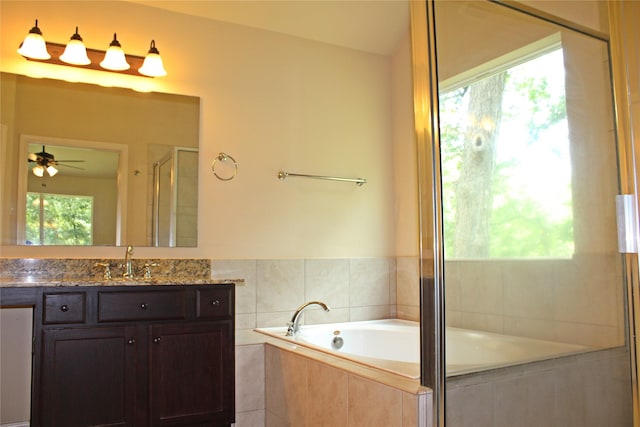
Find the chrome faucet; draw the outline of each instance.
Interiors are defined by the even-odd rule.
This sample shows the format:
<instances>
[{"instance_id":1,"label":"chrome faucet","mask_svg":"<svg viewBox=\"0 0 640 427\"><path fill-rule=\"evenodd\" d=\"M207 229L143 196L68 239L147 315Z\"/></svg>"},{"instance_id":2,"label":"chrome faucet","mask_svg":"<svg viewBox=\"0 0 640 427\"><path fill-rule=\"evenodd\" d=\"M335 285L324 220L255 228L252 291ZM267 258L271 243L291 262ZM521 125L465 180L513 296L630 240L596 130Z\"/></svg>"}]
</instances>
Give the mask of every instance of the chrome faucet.
<instances>
[{"instance_id":1,"label":"chrome faucet","mask_svg":"<svg viewBox=\"0 0 640 427\"><path fill-rule=\"evenodd\" d=\"M287 324L288 325L286 336L295 336L299 332L300 328L299 322L301 313L311 305L319 305L326 312L330 311L330 309L327 305L322 302L318 301L311 301L304 304L297 308L291 319Z\"/></svg>"},{"instance_id":2,"label":"chrome faucet","mask_svg":"<svg viewBox=\"0 0 640 427\"><path fill-rule=\"evenodd\" d=\"M133 246L129 245L128 245L126 249L125 258L123 268L123 273L122 277L125 278L133 278L132 257L134 250Z\"/></svg>"}]
</instances>

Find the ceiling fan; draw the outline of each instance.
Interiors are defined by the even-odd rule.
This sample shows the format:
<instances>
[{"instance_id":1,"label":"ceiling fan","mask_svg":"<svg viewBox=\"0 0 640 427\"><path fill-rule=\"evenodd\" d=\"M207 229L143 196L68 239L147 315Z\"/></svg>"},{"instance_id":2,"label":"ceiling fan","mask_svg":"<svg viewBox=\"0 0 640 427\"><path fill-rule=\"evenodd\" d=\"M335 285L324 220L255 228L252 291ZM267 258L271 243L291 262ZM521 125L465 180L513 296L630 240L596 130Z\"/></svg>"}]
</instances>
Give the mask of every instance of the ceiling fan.
<instances>
[{"instance_id":1,"label":"ceiling fan","mask_svg":"<svg viewBox=\"0 0 640 427\"><path fill-rule=\"evenodd\" d=\"M45 171L52 177L59 172L55 166L63 166L83 170L83 168L69 165L61 164L63 162L67 163L70 162L84 162L84 160L56 160L54 155L45 151L45 145L42 146L42 151L37 153L29 153L28 158L28 162L33 162L37 164L32 168L32 172L38 177L42 177Z\"/></svg>"}]
</instances>

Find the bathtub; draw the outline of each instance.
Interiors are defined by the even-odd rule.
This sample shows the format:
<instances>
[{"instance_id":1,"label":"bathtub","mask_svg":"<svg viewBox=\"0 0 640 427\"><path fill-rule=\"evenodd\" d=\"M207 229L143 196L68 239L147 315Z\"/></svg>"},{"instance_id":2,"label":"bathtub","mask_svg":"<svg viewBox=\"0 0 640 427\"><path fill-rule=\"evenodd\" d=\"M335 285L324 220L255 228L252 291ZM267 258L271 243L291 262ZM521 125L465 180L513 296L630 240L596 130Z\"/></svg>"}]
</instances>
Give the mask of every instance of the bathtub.
<instances>
[{"instance_id":1,"label":"bathtub","mask_svg":"<svg viewBox=\"0 0 640 427\"><path fill-rule=\"evenodd\" d=\"M410 378L420 378L419 323L394 319L383 320L365 321L302 326L300 332L295 338L285 336L287 327L256 328L256 331L298 345L311 348L362 364L398 374ZM592 349L584 346L505 335L457 328L447 327L446 334L446 354L447 376L453 376L553 358L586 351Z\"/></svg>"}]
</instances>

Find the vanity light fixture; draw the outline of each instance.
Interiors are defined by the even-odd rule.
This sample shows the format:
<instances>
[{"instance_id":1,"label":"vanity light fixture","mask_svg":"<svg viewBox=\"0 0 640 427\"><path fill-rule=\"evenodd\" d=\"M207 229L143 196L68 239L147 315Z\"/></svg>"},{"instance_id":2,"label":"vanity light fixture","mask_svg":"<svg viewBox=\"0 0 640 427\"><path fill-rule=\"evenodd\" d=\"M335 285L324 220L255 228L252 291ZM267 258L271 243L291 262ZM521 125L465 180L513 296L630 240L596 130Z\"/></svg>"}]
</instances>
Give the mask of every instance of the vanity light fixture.
<instances>
[{"instance_id":1,"label":"vanity light fixture","mask_svg":"<svg viewBox=\"0 0 640 427\"><path fill-rule=\"evenodd\" d=\"M110 44L106 52L104 58L102 62L100 62L100 66L105 69L115 71L121 71L129 69L130 67L129 63L126 61L125 54L117 38L116 32L114 35L113 40Z\"/></svg>"},{"instance_id":2,"label":"vanity light fixture","mask_svg":"<svg viewBox=\"0 0 640 427\"><path fill-rule=\"evenodd\" d=\"M18 52L28 60L44 62L59 65L71 66L95 70L148 77L160 77L168 75L153 39L146 57L125 54L115 33L113 40L106 52L85 47L82 38L78 32L78 26L67 45L45 41L39 28L37 19L34 26L19 47Z\"/></svg>"},{"instance_id":3,"label":"vanity light fixture","mask_svg":"<svg viewBox=\"0 0 640 427\"><path fill-rule=\"evenodd\" d=\"M141 74L152 77L161 77L166 75L167 73L164 68L162 59L159 54L159 52L155 45L155 40L152 40L150 46L147 56L145 57L143 65L138 70Z\"/></svg>"},{"instance_id":4,"label":"vanity light fixture","mask_svg":"<svg viewBox=\"0 0 640 427\"><path fill-rule=\"evenodd\" d=\"M46 60L51 58L51 56L47 50L46 44L41 31L38 27L38 21L36 18L34 27L32 27L28 34L18 48L18 53L27 58L39 60Z\"/></svg>"},{"instance_id":5,"label":"vanity light fixture","mask_svg":"<svg viewBox=\"0 0 640 427\"><path fill-rule=\"evenodd\" d=\"M91 63L91 61L88 57L86 48L81 37L78 32L78 27L76 26L75 33L71 37L62 55L59 57L61 61L74 65L87 65Z\"/></svg>"}]
</instances>

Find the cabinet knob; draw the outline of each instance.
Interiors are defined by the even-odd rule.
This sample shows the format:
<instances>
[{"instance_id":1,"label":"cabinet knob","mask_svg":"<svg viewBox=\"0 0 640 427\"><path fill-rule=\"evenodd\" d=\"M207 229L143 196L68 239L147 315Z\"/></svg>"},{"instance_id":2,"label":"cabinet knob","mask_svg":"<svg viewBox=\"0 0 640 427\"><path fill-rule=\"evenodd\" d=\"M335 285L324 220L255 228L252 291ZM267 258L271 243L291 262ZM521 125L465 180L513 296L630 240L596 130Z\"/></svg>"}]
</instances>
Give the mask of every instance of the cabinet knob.
<instances>
[{"instance_id":1,"label":"cabinet knob","mask_svg":"<svg viewBox=\"0 0 640 427\"><path fill-rule=\"evenodd\" d=\"M216 306L220 304L220 301L216 299L211 301L211 305Z\"/></svg>"},{"instance_id":2,"label":"cabinet knob","mask_svg":"<svg viewBox=\"0 0 640 427\"><path fill-rule=\"evenodd\" d=\"M153 343L157 343L156 344L160 343L161 339L160 337L157 337L153 339Z\"/></svg>"},{"instance_id":3,"label":"cabinet knob","mask_svg":"<svg viewBox=\"0 0 640 427\"><path fill-rule=\"evenodd\" d=\"M148 304L146 303L141 303L140 306L141 309L146 310L148 308Z\"/></svg>"},{"instance_id":4,"label":"cabinet knob","mask_svg":"<svg viewBox=\"0 0 640 427\"><path fill-rule=\"evenodd\" d=\"M60 308L61 311L63 312L67 312L69 309L68 305L64 304L66 305L62 305Z\"/></svg>"},{"instance_id":5,"label":"cabinet knob","mask_svg":"<svg viewBox=\"0 0 640 427\"><path fill-rule=\"evenodd\" d=\"M136 340L134 338L130 338L129 340L128 338L127 344L131 345L135 344Z\"/></svg>"}]
</instances>

